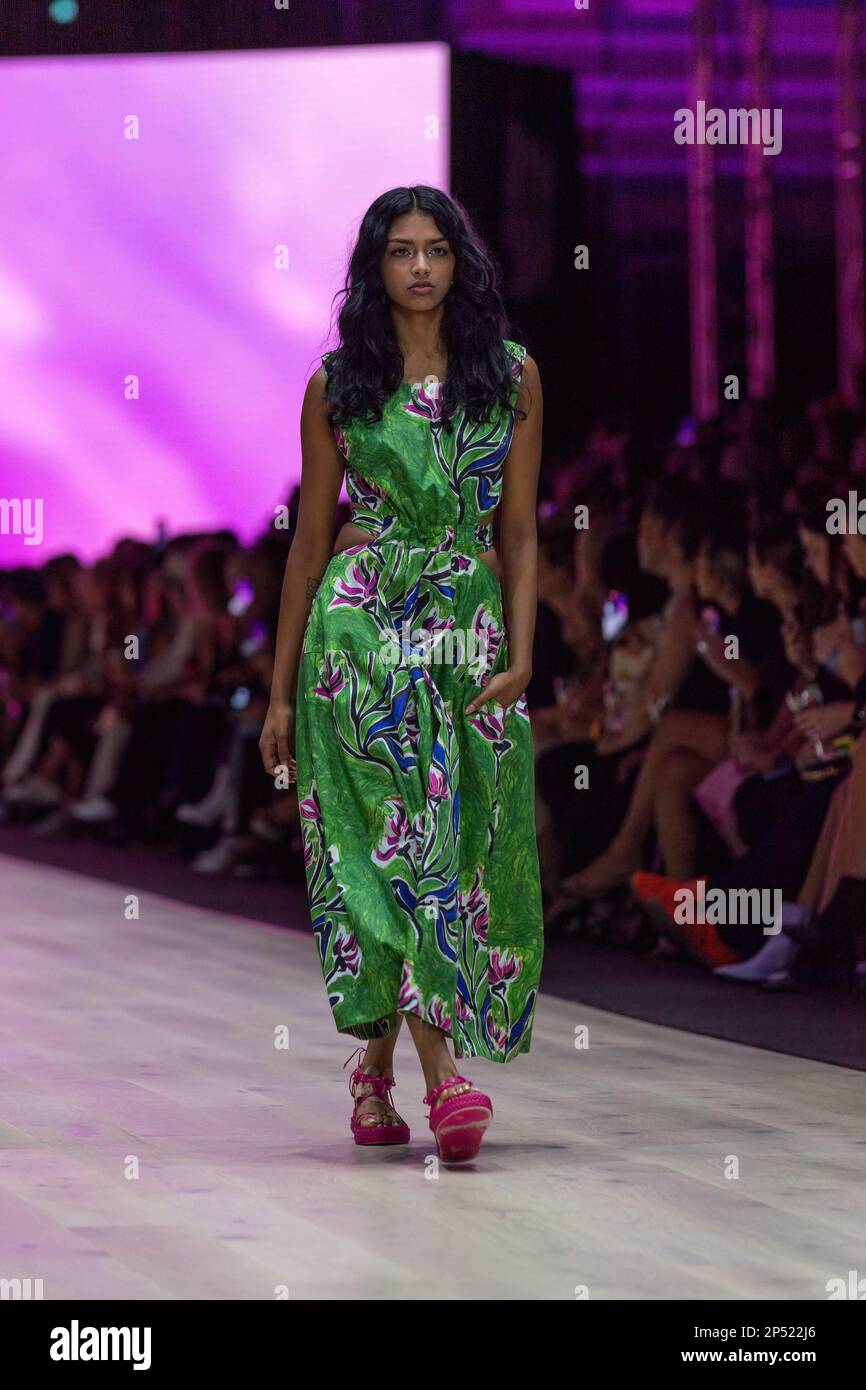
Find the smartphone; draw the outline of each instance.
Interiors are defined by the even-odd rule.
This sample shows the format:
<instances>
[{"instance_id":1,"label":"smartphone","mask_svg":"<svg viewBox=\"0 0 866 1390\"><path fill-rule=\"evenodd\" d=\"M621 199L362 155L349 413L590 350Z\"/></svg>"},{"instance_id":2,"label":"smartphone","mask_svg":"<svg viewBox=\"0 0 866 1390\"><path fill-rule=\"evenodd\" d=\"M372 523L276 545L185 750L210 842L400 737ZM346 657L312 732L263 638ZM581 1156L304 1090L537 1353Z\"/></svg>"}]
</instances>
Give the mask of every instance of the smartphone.
<instances>
[{"instance_id":1,"label":"smartphone","mask_svg":"<svg viewBox=\"0 0 866 1390\"><path fill-rule=\"evenodd\" d=\"M682 418L679 422L677 427L675 439L677 446L681 448L690 448L697 442L697 421L693 418L688 416Z\"/></svg>"},{"instance_id":2,"label":"smartphone","mask_svg":"<svg viewBox=\"0 0 866 1390\"><path fill-rule=\"evenodd\" d=\"M715 636L719 634L721 623L721 614L718 608L710 605L702 608L700 614L700 621L702 626L708 634Z\"/></svg>"},{"instance_id":3,"label":"smartphone","mask_svg":"<svg viewBox=\"0 0 866 1390\"><path fill-rule=\"evenodd\" d=\"M239 616L247 611L255 597L255 590L249 578L245 576L238 576L235 581L232 593L229 598L227 608L232 615Z\"/></svg>"},{"instance_id":4,"label":"smartphone","mask_svg":"<svg viewBox=\"0 0 866 1390\"><path fill-rule=\"evenodd\" d=\"M628 622L629 614L629 608L626 596L619 591L612 590L603 606L601 622L601 628L603 640L612 641L618 637Z\"/></svg>"},{"instance_id":5,"label":"smartphone","mask_svg":"<svg viewBox=\"0 0 866 1390\"><path fill-rule=\"evenodd\" d=\"M261 651L266 642L268 634L266 625L263 621L259 620L251 624L248 634L240 643L240 651L242 656L247 658Z\"/></svg>"}]
</instances>

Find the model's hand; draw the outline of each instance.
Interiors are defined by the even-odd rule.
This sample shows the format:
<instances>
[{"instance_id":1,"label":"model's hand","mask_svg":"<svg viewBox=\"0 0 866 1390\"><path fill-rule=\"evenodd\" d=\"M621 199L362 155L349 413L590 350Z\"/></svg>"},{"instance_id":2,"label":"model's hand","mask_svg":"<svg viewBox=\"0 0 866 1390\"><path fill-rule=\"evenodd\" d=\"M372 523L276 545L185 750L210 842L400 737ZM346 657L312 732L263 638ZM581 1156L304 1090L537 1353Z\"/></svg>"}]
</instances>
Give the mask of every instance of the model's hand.
<instances>
[{"instance_id":1,"label":"model's hand","mask_svg":"<svg viewBox=\"0 0 866 1390\"><path fill-rule=\"evenodd\" d=\"M295 712L293 706L270 703L258 745L261 753L265 770L270 776L275 776L280 767L288 768L290 782L296 779L295 748Z\"/></svg>"},{"instance_id":2,"label":"model's hand","mask_svg":"<svg viewBox=\"0 0 866 1390\"><path fill-rule=\"evenodd\" d=\"M524 691L530 677L525 671L510 668L493 676L488 683L473 696L465 707L466 713L473 713L482 708L490 701L506 706L515 702Z\"/></svg>"}]
</instances>

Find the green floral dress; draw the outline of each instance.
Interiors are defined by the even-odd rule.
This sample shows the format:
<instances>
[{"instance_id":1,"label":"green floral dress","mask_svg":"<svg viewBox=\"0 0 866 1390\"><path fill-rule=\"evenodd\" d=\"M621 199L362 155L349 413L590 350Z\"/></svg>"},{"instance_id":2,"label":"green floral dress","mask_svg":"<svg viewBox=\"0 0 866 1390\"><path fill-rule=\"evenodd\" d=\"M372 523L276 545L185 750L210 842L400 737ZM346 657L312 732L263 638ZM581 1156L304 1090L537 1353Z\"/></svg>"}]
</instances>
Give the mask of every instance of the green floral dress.
<instances>
[{"instance_id":1,"label":"green floral dress","mask_svg":"<svg viewBox=\"0 0 866 1390\"><path fill-rule=\"evenodd\" d=\"M509 662L500 582L478 554L492 545L492 517L499 501L526 348L504 339L514 367L511 403L483 425L456 415L451 435L442 428L438 387L402 382L373 426L355 420L334 433L344 461L353 521L372 536L332 557L314 598L304 635L296 700L296 763L306 874L314 935L337 1031L363 1040L389 1036L401 1013L417 1015L451 1036L456 1056L480 1056L502 1063L529 1049L543 950L541 887L535 830L534 751L525 693L507 706L492 702L468 715L463 706Z\"/></svg>"}]
</instances>

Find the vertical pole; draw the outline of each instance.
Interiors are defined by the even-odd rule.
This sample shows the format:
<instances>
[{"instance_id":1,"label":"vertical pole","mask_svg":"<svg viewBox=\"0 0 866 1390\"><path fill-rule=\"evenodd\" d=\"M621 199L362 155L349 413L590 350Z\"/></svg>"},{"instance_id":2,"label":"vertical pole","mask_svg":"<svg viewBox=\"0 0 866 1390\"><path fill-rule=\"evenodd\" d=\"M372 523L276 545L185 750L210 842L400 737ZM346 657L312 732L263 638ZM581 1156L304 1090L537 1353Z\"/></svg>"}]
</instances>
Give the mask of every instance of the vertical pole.
<instances>
[{"instance_id":1,"label":"vertical pole","mask_svg":"<svg viewBox=\"0 0 866 1390\"><path fill-rule=\"evenodd\" d=\"M746 146L745 206L745 259L748 397L752 400L763 400L773 396L775 387L775 350L773 272L773 219L771 167L773 158L765 156L761 142L753 141ZM770 106L770 0L749 0L747 15L747 65L749 105L760 111Z\"/></svg>"},{"instance_id":2,"label":"vertical pole","mask_svg":"<svg viewBox=\"0 0 866 1390\"><path fill-rule=\"evenodd\" d=\"M712 418L718 414L718 336L716 282L714 148L703 141L702 121L696 118L696 141L688 147L687 175L692 414L698 421ZM714 43L714 0L695 0L694 53L692 75L692 104L695 111L708 109L712 102ZM698 108L698 101L706 103L703 108Z\"/></svg>"},{"instance_id":3,"label":"vertical pole","mask_svg":"<svg viewBox=\"0 0 866 1390\"><path fill-rule=\"evenodd\" d=\"M864 223L863 196L862 122L859 86L860 76L860 48L862 28L861 0L839 0L839 23L836 61L835 138L835 216L837 315L837 383L840 396L850 406L862 405L864 362L866 358L864 324Z\"/></svg>"}]
</instances>

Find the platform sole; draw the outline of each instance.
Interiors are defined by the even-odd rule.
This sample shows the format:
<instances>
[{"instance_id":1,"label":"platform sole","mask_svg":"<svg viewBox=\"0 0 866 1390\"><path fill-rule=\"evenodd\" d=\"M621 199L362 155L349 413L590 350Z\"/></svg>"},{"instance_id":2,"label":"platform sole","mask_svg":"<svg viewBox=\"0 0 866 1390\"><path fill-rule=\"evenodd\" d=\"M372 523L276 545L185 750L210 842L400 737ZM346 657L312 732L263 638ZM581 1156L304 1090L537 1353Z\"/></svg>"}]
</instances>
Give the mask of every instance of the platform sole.
<instances>
[{"instance_id":1,"label":"platform sole","mask_svg":"<svg viewBox=\"0 0 866 1390\"><path fill-rule=\"evenodd\" d=\"M387 1126L383 1127L369 1126L353 1131L353 1135L355 1143L362 1146L380 1146L400 1144L408 1144L410 1140L410 1132L406 1126Z\"/></svg>"},{"instance_id":2,"label":"platform sole","mask_svg":"<svg viewBox=\"0 0 866 1390\"><path fill-rule=\"evenodd\" d=\"M476 1157L480 1149L485 1133L492 1119L491 1113L483 1107L474 1107L470 1111L468 1107L453 1116L444 1118L434 1131L439 1156L442 1163L459 1163L469 1161Z\"/></svg>"}]
</instances>

